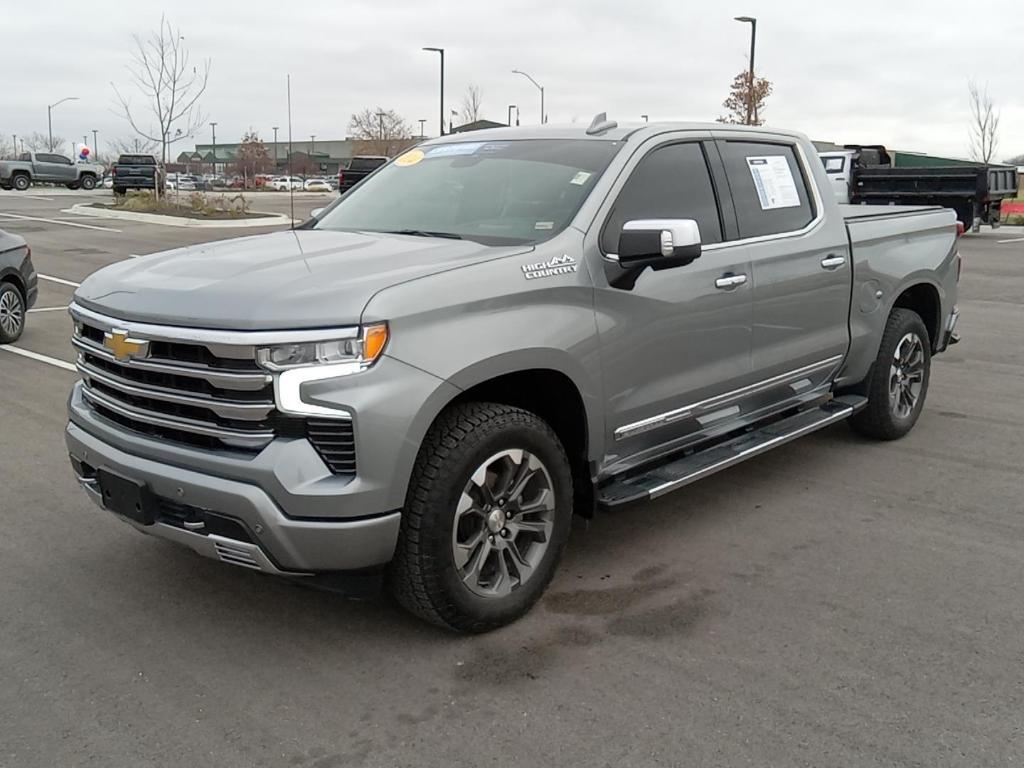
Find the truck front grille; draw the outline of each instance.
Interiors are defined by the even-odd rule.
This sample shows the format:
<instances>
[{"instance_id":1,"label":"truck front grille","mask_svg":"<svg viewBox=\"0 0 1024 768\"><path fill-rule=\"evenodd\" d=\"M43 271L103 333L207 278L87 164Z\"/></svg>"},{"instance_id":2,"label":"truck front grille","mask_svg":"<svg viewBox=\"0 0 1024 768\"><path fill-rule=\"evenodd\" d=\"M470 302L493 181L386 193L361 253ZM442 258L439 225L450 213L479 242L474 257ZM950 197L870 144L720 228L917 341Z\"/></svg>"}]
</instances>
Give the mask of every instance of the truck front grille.
<instances>
[{"instance_id":1,"label":"truck front grille","mask_svg":"<svg viewBox=\"0 0 1024 768\"><path fill-rule=\"evenodd\" d=\"M176 339L175 334L189 335L189 329L125 323L71 307L76 327L72 343L78 352L77 367L83 379L82 396L97 415L124 428L151 437L206 449L257 453L276 437L307 438L333 474L355 474L355 448L352 422L348 419L304 419L279 413L275 405L273 375L256 365L256 346L244 343L245 335L224 333L226 344L209 331L214 340Z\"/></svg>"}]
</instances>

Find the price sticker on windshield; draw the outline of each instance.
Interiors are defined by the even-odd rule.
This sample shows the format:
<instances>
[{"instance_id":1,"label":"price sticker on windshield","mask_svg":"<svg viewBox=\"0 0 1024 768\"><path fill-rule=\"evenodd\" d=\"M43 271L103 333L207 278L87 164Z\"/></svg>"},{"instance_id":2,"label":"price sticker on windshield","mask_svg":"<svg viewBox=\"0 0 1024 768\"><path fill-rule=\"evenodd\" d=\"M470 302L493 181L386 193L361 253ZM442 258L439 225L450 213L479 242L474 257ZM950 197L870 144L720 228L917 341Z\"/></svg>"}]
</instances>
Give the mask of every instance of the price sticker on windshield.
<instances>
[{"instance_id":1,"label":"price sticker on windshield","mask_svg":"<svg viewBox=\"0 0 1024 768\"><path fill-rule=\"evenodd\" d=\"M413 149L399 156L394 162L395 166L404 167L411 166L416 164L423 160L424 156L424 151L417 149Z\"/></svg>"}]
</instances>

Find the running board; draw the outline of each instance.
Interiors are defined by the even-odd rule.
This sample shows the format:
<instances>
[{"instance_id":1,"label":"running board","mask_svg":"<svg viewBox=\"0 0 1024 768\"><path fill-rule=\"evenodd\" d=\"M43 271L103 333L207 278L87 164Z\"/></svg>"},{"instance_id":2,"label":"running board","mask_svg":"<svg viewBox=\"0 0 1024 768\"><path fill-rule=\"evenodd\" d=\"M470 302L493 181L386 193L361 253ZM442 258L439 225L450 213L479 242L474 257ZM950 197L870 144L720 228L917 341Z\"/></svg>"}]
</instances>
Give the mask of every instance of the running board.
<instances>
[{"instance_id":1,"label":"running board","mask_svg":"<svg viewBox=\"0 0 1024 768\"><path fill-rule=\"evenodd\" d=\"M598 507L608 509L643 500L654 499L786 443L849 417L867 404L867 399L861 396L845 395L831 400L820 407L803 411L704 450L653 468L641 474L615 480L598 491Z\"/></svg>"}]
</instances>

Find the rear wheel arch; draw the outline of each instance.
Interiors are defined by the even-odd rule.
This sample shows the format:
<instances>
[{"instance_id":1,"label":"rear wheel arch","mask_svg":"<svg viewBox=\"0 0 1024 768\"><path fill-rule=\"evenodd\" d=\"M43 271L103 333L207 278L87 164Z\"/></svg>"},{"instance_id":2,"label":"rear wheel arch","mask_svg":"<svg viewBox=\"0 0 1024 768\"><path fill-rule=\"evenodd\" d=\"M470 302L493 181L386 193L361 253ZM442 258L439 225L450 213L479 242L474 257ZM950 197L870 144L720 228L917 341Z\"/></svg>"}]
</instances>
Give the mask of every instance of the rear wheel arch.
<instances>
[{"instance_id":1,"label":"rear wheel arch","mask_svg":"<svg viewBox=\"0 0 1024 768\"><path fill-rule=\"evenodd\" d=\"M942 326L941 320L942 304L938 289L930 283L922 282L904 288L894 302L890 311L897 309L908 309L916 313L921 319L929 335L930 344L933 351L940 342Z\"/></svg>"}]
</instances>

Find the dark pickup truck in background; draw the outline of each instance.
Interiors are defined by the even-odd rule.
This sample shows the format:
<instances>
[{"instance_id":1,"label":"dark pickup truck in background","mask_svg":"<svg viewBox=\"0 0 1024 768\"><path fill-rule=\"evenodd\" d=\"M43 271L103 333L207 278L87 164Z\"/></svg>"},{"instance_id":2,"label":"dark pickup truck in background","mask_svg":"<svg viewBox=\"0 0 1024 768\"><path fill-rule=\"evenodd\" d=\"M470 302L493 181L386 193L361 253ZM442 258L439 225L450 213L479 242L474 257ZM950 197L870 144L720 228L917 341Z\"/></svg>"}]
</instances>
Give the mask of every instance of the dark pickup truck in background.
<instances>
[{"instance_id":1,"label":"dark pickup truck in background","mask_svg":"<svg viewBox=\"0 0 1024 768\"><path fill-rule=\"evenodd\" d=\"M154 189L162 188L163 173L156 158L152 155L138 154L121 154L112 169L113 183L113 190L115 195L124 195L128 189Z\"/></svg>"},{"instance_id":2,"label":"dark pickup truck in background","mask_svg":"<svg viewBox=\"0 0 1024 768\"><path fill-rule=\"evenodd\" d=\"M347 167L339 170L338 175L338 191L342 195L375 170L388 162L389 158L382 156L356 156L350 160Z\"/></svg>"},{"instance_id":3,"label":"dark pickup truck in background","mask_svg":"<svg viewBox=\"0 0 1024 768\"><path fill-rule=\"evenodd\" d=\"M846 145L843 149L819 153L837 199L841 202L872 205L936 205L953 209L964 227L979 231L982 223L999 227L1002 201L1015 198L1017 191L1017 175L1014 167L888 150L882 145Z\"/></svg>"}]
</instances>

